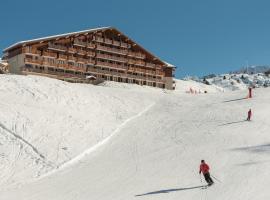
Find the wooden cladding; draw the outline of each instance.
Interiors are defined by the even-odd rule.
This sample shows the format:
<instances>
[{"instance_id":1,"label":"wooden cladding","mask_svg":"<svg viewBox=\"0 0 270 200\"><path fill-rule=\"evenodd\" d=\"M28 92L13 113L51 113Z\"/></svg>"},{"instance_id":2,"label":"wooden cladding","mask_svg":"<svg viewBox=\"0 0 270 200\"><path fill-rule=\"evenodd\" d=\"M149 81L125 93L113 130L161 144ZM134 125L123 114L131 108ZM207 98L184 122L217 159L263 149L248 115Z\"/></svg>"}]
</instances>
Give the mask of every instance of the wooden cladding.
<instances>
[{"instance_id":1,"label":"wooden cladding","mask_svg":"<svg viewBox=\"0 0 270 200\"><path fill-rule=\"evenodd\" d=\"M92 73L92 75L107 79L109 76L111 80L125 80L132 83L138 83L143 84L148 81L150 85L155 87L158 82L163 89L166 80L164 77L173 77L173 70L168 67L162 62L130 40L119 34L113 35L113 33L95 32L94 33L81 35L72 35L74 36L52 39L36 43L27 44L17 49L8 52L8 54L13 56L21 53L25 54L25 70L29 72L29 71L52 75L55 71L57 77L60 69L62 73L72 74L74 77L81 73L80 78L85 79L87 78L83 76L87 73Z\"/></svg>"}]
</instances>

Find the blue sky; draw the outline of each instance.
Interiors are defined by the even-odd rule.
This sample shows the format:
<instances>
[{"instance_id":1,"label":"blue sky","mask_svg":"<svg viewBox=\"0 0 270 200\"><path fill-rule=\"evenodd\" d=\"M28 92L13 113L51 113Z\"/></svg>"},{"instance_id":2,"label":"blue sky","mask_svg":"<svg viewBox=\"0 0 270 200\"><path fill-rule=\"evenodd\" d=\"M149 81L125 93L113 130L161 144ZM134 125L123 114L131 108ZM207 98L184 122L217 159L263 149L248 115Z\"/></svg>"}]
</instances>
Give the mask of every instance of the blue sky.
<instances>
[{"instance_id":1,"label":"blue sky","mask_svg":"<svg viewBox=\"0 0 270 200\"><path fill-rule=\"evenodd\" d=\"M270 1L264 0L165 0L94 0L22 0L5 0L0 3L0 50L18 41L51 35L105 26L114 26L157 56L177 66L176 78L188 75L195 75L200 76L212 73L223 73L237 69L247 64L252 65L270 65Z\"/></svg>"}]
</instances>

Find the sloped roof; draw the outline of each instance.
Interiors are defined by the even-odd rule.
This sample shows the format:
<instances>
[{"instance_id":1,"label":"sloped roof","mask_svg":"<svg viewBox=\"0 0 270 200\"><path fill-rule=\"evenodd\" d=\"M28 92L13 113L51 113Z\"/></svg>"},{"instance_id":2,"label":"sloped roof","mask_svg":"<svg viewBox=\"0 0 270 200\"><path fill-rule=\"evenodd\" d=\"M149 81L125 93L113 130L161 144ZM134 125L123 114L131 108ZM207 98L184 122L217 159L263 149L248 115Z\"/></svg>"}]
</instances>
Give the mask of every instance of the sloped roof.
<instances>
[{"instance_id":1,"label":"sloped roof","mask_svg":"<svg viewBox=\"0 0 270 200\"><path fill-rule=\"evenodd\" d=\"M49 40L54 39L61 37L71 36L73 35L82 34L86 33L93 32L101 30L104 30L112 28L113 27L101 27L99 28L91 29L75 32L68 33L62 34L51 36L44 37L30 40L21 41L14 44L10 46L5 49L4 48L4 53L5 52L18 46L24 45L24 44L36 42Z\"/></svg>"},{"instance_id":2,"label":"sloped roof","mask_svg":"<svg viewBox=\"0 0 270 200\"><path fill-rule=\"evenodd\" d=\"M157 59L162 63L168 67L175 68L176 68L175 66L166 62L155 56L141 46L136 42L132 40L127 36L115 28L113 27L101 27L99 28L90 29L76 32L74 32L68 33L56 35L39 38L30 40L21 41L14 44L6 48L3 52L6 52L14 48L22 46L26 44L33 43L50 40L55 39L60 37L64 37L76 35L81 34L89 33L99 31L110 30L114 30L116 31L125 37L129 40L134 43L144 51L148 54Z\"/></svg>"}]
</instances>

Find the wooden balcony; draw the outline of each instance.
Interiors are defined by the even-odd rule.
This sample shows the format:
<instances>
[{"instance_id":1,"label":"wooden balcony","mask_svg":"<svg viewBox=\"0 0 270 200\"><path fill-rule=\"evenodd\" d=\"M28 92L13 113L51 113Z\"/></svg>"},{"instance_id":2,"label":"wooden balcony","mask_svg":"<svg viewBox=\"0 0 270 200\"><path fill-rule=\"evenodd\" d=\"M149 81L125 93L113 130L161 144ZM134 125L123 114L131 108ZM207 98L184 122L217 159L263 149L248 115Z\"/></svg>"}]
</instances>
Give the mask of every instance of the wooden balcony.
<instances>
[{"instance_id":1,"label":"wooden balcony","mask_svg":"<svg viewBox=\"0 0 270 200\"><path fill-rule=\"evenodd\" d=\"M64 59L65 61L68 57L68 56L63 54L59 54L59 59Z\"/></svg>"},{"instance_id":2,"label":"wooden balcony","mask_svg":"<svg viewBox=\"0 0 270 200\"><path fill-rule=\"evenodd\" d=\"M76 58L72 56L68 56L68 59L66 60L74 62L76 61Z\"/></svg>"},{"instance_id":3,"label":"wooden balcony","mask_svg":"<svg viewBox=\"0 0 270 200\"><path fill-rule=\"evenodd\" d=\"M47 66L57 67L58 65L58 63L56 59L55 62L49 62L44 60L42 63L42 65Z\"/></svg>"},{"instance_id":4,"label":"wooden balcony","mask_svg":"<svg viewBox=\"0 0 270 200\"><path fill-rule=\"evenodd\" d=\"M95 64L95 60L90 59L86 59L86 64L94 65Z\"/></svg>"},{"instance_id":5,"label":"wooden balcony","mask_svg":"<svg viewBox=\"0 0 270 200\"><path fill-rule=\"evenodd\" d=\"M157 67L156 66L155 64L151 63L146 63L146 67L153 68Z\"/></svg>"},{"instance_id":6,"label":"wooden balcony","mask_svg":"<svg viewBox=\"0 0 270 200\"><path fill-rule=\"evenodd\" d=\"M120 42L118 41L113 40L113 45L116 46L120 46Z\"/></svg>"},{"instance_id":7,"label":"wooden balcony","mask_svg":"<svg viewBox=\"0 0 270 200\"><path fill-rule=\"evenodd\" d=\"M28 50L30 49L23 49L22 53L24 53L30 55L41 55L41 51L36 49Z\"/></svg>"},{"instance_id":8,"label":"wooden balcony","mask_svg":"<svg viewBox=\"0 0 270 200\"><path fill-rule=\"evenodd\" d=\"M67 51L67 47L63 46L64 45L55 44L51 42L49 42L48 45L48 49L59 51L63 52Z\"/></svg>"},{"instance_id":9,"label":"wooden balcony","mask_svg":"<svg viewBox=\"0 0 270 200\"><path fill-rule=\"evenodd\" d=\"M108 67L117 68L115 69L120 68L125 69L127 68L123 65L121 65L113 63L103 62L97 61L96 65L106 67Z\"/></svg>"},{"instance_id":10,"label":"wooden balcony","mask_svg":"<svg viewBox=\"0 0 270 200\"><path fill-rule=\"evenodd\" d=\"M77 60L75 61L82 63L86 63L87 60L83 58L77 58Z\"/></svg>"},{"instance_id":11,"label":"wooden balcony","mask_svg":"<svg viewBox=\"0 0 270 200\"><path fill-rule=\"evenodd\" d=\"M41 65L42 64L42 60L41 59L37 59L25 58L24 61L26 64L34 64Z\"/></svg>"},{"instance_id":12,"label":"wooden balcony","mask_svg":"<svg viewBox=\"0 0 270 200\"><path fill-rule=\"evenodd\" d=\"M98 44L97 47L97 49L103 51L117 54L126 55L128 51L124 49L120 49L114 48L103 46Z\"/></svg>"},{"instance_id":13,"label":"wooden balcony","mask_svg":"<svg viewBox=\"0 0 270 200\"><path fill-rule=\"evenodd\" d=\"M47 57L56 58L57 54L52 52L48 52L44 51L42 55L45 57Z\"/></svg>"},{"instance_id":14,"label":"wooden balcony","mask_svg":"<svg viewBox=\"0 0 270 200\"><path fill-rule=\"evenodd\" d=\"M136 60L134 64L134 65L141 66L145 66L145 62L141 60Z\"/></svg>"},{"instance_id":15,"label":"wooden balcony","mask_svg":"<svg viewBox=\"0 0 270 200\"><path fill-rule=\"evenodd\" d=\"M128 48L128 43L122 42L121 43L121 47Z\"/></svg>"},{"instance_id":16,"label":"wooden balcony","mask_svg":"<svg viewBox=\"0 0 270 200\"><path fill-rule=\"evenodd\" d=\"M131 59L129 59L128 62L128 64L134 64L135 62L135 60Z\"/></svg>"},{"instance_id":17,"label":"wooden balcony","mask_svg":"<svg viewBox=\"0 0 270 200\"><path fill-rule=\"evenodd\" d=\"M85 47L87 46L87 43L79 40L77 39L75 39L74 42L74 46L78 46Z\"/></svg>"},{"instance_id":18,"label":"wooden balcony","mask_svg":"<svg viewBox=\"0 0 270 200\"><path fill-rule=\"evenodd\" d=\"M91 51L87 51L86 54L87 56L94 57L95 56L95 52Z\"/></svg>"},{"instance_id":19,"label":"wooden balcony","mask_svg":"<svg viewBox=\"0 0 270 200\"><path fill-rule=\"evenodd\" d=\"M95 44L91 43L87 43L87 48L93 49L97 46Z\"/></svg>"},{"instance_id":20,"label":"wooden balcony","mask_svg":"<svg viewBox=\"0 0 270 200\"><path fill-rule=\"evenodd\" d=\"M94 36L93 40L99 42L104 42L104 38L100 36Z\"/></svg>"},{"instance_id":21,"label":"wooden balcony","mask_svg":"<svg viewBox=\"0 0 270 200\"><path fill-rule=\"evenodd\" d=\"M97 58L100 58L113 61L122 62L124 63L127 62L127 59L123 57L114 56L110 55L97 53Z\"/></svg>"},{"instance_id":22,"label":"wooden balcony","mask_svg":"<svg viewBox=\"0 0 270 200\"><path fill-rule=\"evenodd\" d=\"M104 43L109 44L113 44L113 40L106 38L104 39Z\"/></svg>"},{"instance_id":23,"label":"wooden balcony","mask_svg":"<svg viewBox=\"0 0 270 200\"><path fill-rule=\"evenodd\" d=\"M77 53L81 55L86 55L86 51L79 49L77 49Z\"/></svg>"},{"instance_id":24,"label":"wooden balcony","mask_svg":"<svg viewBox=\"0 0 270 200\"><path fill-rule=\"evenodd\" d=\"M69 53L76 53L76 49L72 47L69 47L68 50Z\"/></svg>"},{"instance_id":25,"label":"wooden balcony","mask_svg":"<svg viewBox=\"0 0 270 200\"><path fill-rule=\"evenodd\" d=\"M164 80L147 76L139 75L141 74L136 75L128 73L124 73L124 71L121 73L117 71L112 71L99 69L90 67L89 69L88 67L88 72L93 72L98 73L104 75L112 76L116 76L124 78L134 79L136 80L151 81L155 82L164 83Z\"/></svg>"},{"instance_id":26,"label":"wooden balcony","mask_svg":"<svg viewBox=\"0 0 270 200\"><path fill-rule=\"evenodd\" d=\"M139 52L135 52L130 51L128 52L128 56L129 56L141 59L145 59L146 55Z\"/></svg>"}]
</instances>

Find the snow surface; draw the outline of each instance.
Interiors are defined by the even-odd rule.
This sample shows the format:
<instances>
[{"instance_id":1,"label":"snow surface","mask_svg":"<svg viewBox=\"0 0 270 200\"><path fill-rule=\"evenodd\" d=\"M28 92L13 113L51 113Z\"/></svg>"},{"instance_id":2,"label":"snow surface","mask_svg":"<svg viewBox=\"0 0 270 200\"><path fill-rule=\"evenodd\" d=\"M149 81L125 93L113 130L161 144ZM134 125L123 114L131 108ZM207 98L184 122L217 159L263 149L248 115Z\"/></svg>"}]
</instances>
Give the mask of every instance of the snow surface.
<instances>
[{"instance_id":1,"label":"snow surface","mask_svg":"<svg viewBox=\"0 0 270 200\"><path fill-rule=\"evenodd\" d=\"M108 82L102 86L96 86L80 84L73 84L42 77L1 75L0 80L0 124L1 185L0 199L11 200L19 199L26 200L82 200L86 199L97 200L157 199L176 200L180 199L189 200L200 199L219 200L228 199L241 200L245 199L260 200L269 199L268 185L270 184L270 173L266 170L270 165L269 153L270 147L269 120L270 114L270 88L255 89L253 99L246 99L247 91L241 90L224 92L216 87L190 81L177 81L176 91L169 91L135 85L119 84ZM201 182L198 170L201 158L210 164L212 175L219 179L212 187L202 191L200 186L206 184ZM200 91L206 89L210 92L193 95L185 92L191 87ZM249 108L253 109L254 115L251 122L244 121Z\"/></svg>"}]
</instances>

